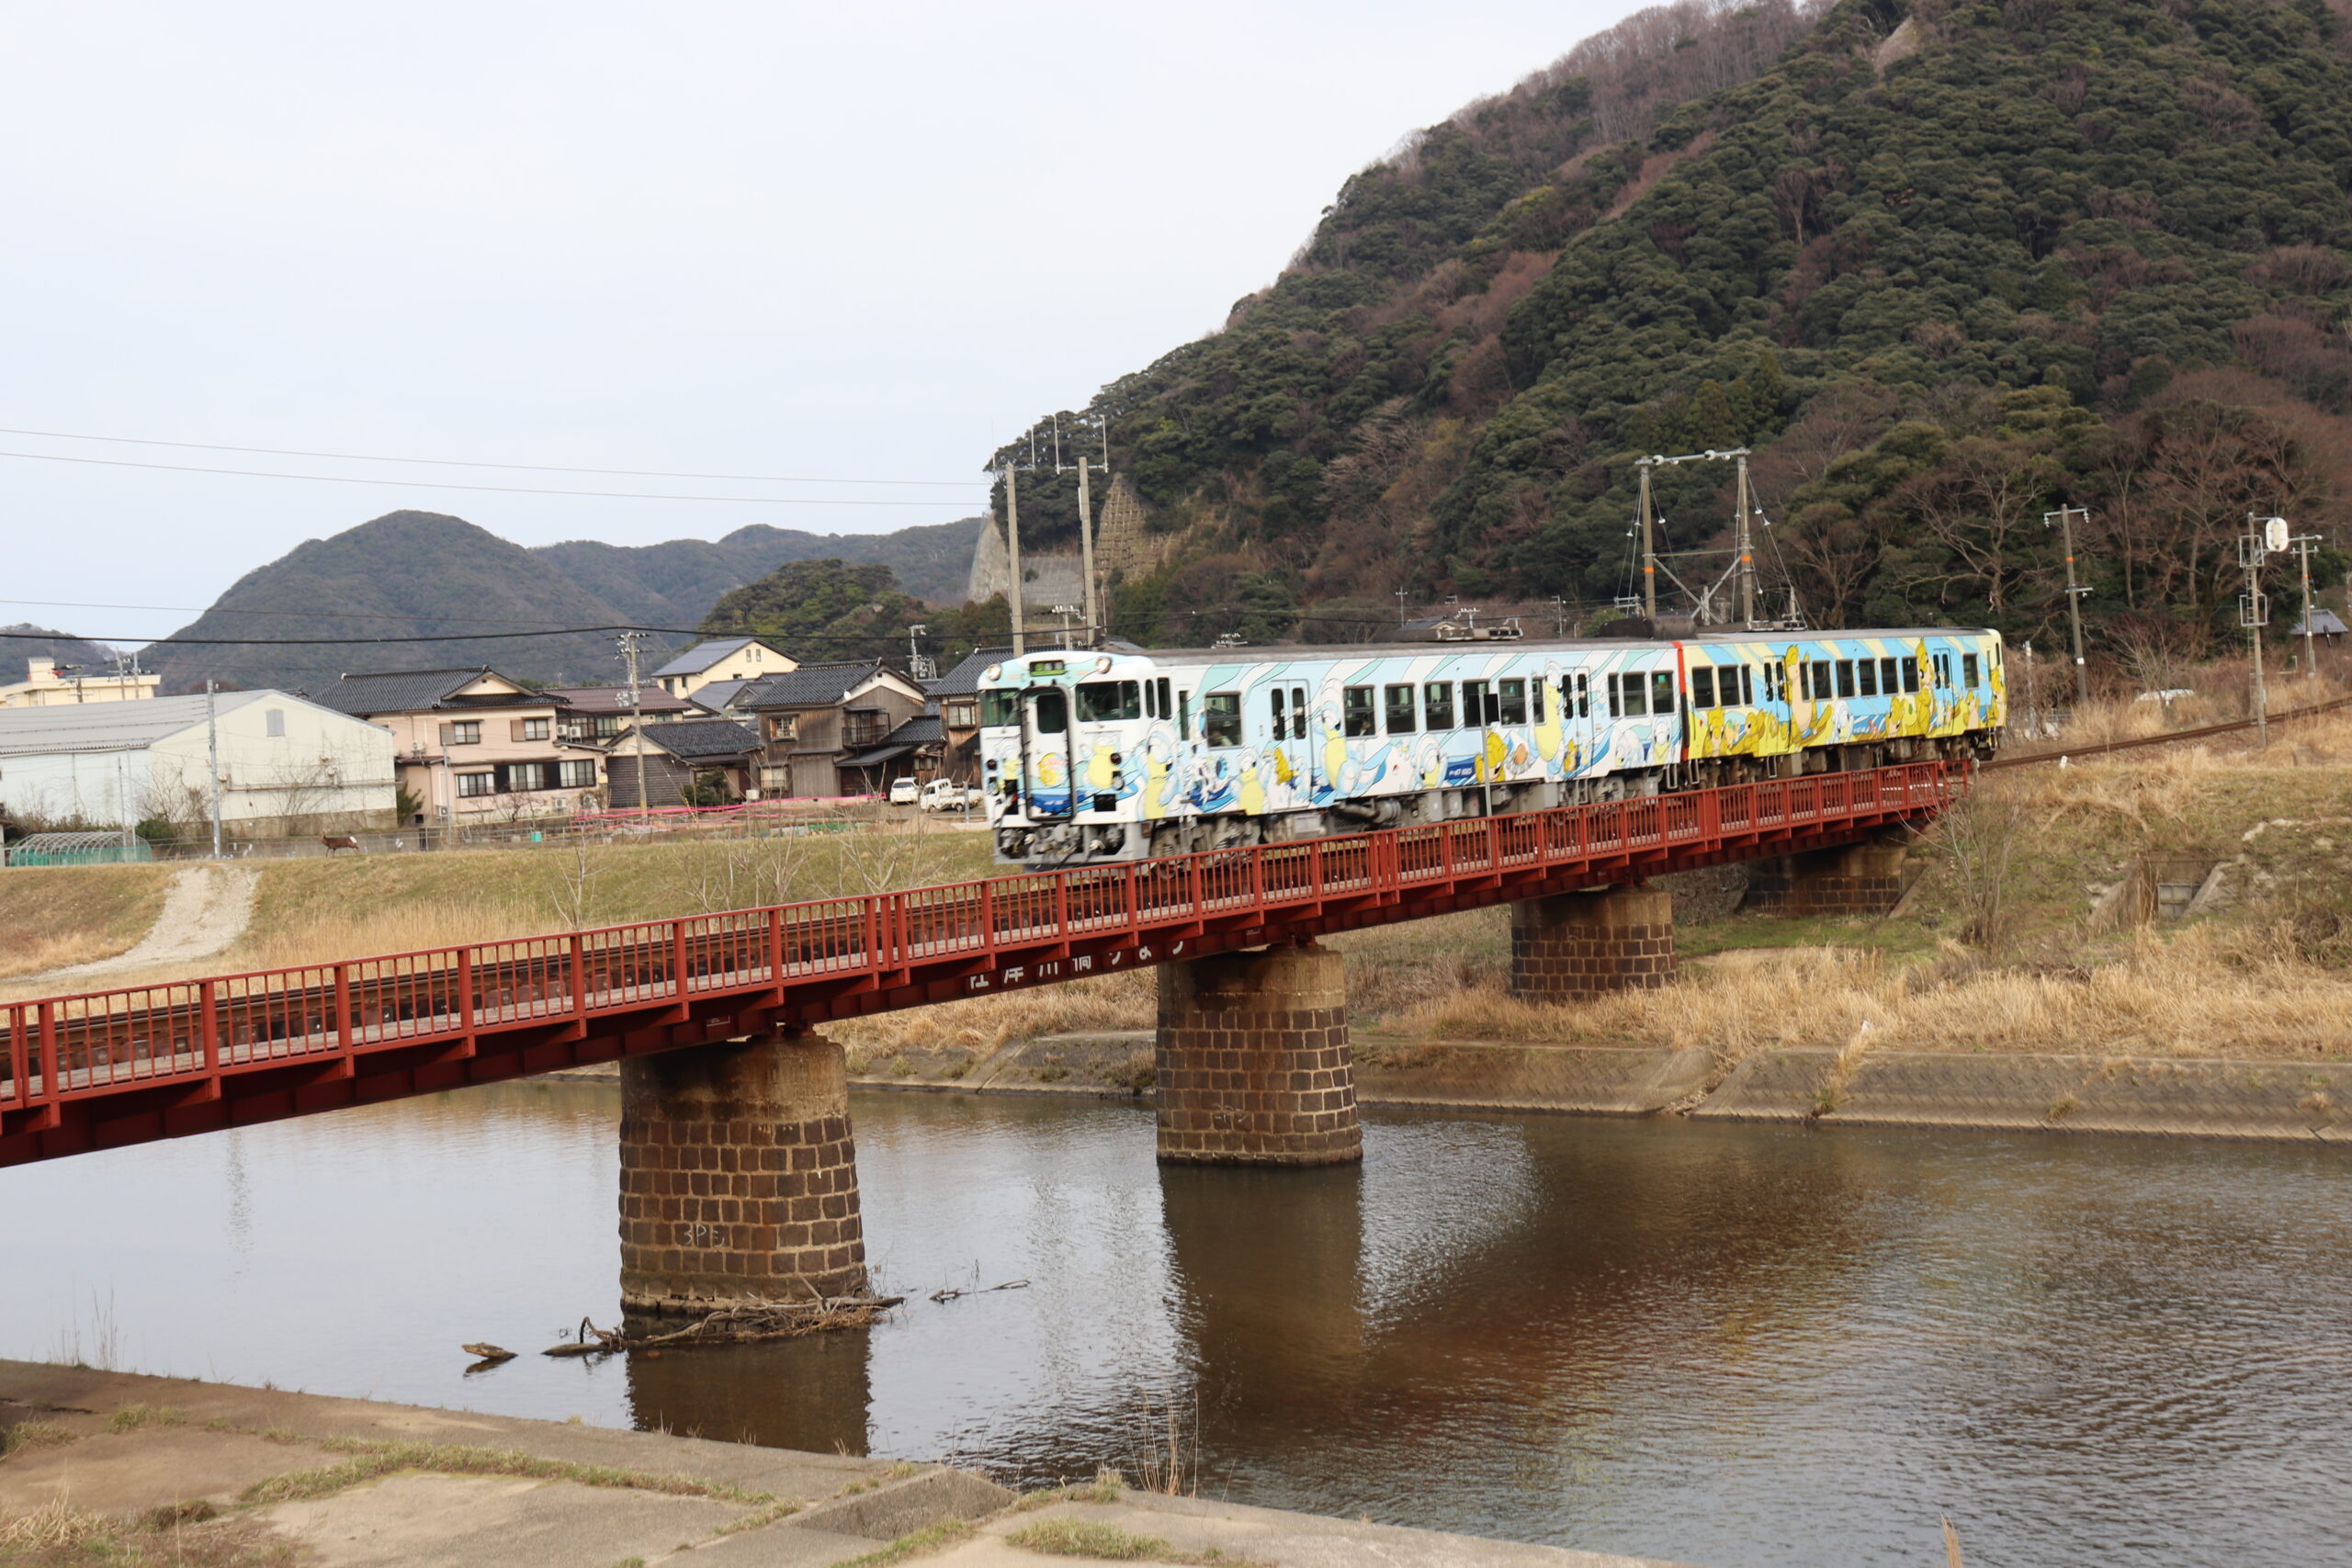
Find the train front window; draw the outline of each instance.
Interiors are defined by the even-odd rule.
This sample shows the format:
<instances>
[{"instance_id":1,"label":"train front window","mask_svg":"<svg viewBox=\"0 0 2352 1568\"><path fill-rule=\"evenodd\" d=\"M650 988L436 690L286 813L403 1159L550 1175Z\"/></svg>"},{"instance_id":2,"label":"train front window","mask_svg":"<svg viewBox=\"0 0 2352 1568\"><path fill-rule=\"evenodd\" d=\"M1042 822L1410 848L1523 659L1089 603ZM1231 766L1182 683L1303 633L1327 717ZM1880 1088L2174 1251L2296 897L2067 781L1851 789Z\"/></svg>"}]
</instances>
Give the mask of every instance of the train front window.
<instances>
[{"instance_id":1,"label":"train front window","mask_svg":"<svg viewBox=\"0 0 2352 1568\"><path fill-rule=\"evenodd\" d=\"M1527 723L1526 682L1523 679L1508 678L1498 681L1497 703L1499 712L1498 722L1504 725L1520 725Z\"/></svg>"},{"instance_id":2,"label":"train front window","mask_svg":"<svg viewBox=\"0 0 2352 1568\"><path fill-rule=\"evenodd\" d=\"M1455 708L1452 682L1431 682L1424 684L1424 716L1426 728L1432 731L1455 728Z\"/></svg>"},{"instance_id":3,"label":"train front window","mask_svg":"<svg viewBox=\"0 0 2352 1568\"><path fill-rule=\"evenodd\" d=\"M1417 729L1415 691L1410 683L1386 685L1383 690L1386 732L1391 735L1410 734Z\"/></svg>"},{"instance_id":4,"label":"train front window","mask_svg":"<svg viewBox=\"0 0 2352 1568\"><path fill-rule=\"evenodd\" d=\"M1065 694L1057 688L1047 688L1033 694L1033 710L1035 728L1040 734L1058 735L1066 732L1068 726L1068 703Z\"/></svg>"},{"instance_id":5,"label":"train front window","mask_svg":"<svg viewBox=\"0 0 2352 1568\"><path fill-rule=\"evenodd\" d=\"M1142 716L1139 683L1132 681L1102 681L1080 683L1078 687L1079 716L1082 722L1105 722L1133 720Z\"/></svg>"},{"instance_id":6,"label":"train front window","mask_svg":"<svg viewBox=\"0 0 2352 1568\"><path fill-rule=\"evenodd\" d=\"M1370 737L1376 733L1374 712L1374 689L1369 685L1345 687L1342 694L1343 733L1348 738Z\"/></svg>"},{"instance_id":7,"label":"train front window","mask_svg":"<svg viewBox=\"0 0 2352 1568\"><path fill-rule=\"evenodd\" d=\"M1019 695L1017 692L991 690L981 694L981 724L983 728L1010 727L1019 723Z\"/></svg>"},{"instance_id":8,"label":"train front window","mask_svg":"<svg viewBox=\"0 0 2352 1568\"><path fill-rule=\"evenodd\" d=\"M1202 725L1204 739L1212 748L1227 748L1240 746L1242 732L1239 694L1236 693L1212 693L1203 697Z\"/></svg>"}]
</instances>

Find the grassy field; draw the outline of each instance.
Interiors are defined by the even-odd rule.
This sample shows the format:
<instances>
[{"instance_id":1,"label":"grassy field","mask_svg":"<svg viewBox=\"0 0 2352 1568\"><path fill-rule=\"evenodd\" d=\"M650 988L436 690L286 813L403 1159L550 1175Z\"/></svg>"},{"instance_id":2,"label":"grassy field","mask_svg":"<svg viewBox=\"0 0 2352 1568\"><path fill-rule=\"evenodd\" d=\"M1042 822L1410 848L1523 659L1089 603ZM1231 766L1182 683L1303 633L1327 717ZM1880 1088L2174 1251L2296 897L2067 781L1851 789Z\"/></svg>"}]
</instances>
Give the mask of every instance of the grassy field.
<instances>
[{"instance_id":1,"label":"grassy field","mask_svg":"<svg viewBox=\"0 0 2352 1568\"><path fill-rule=\"evenodd\" d=\"M1702 899L1678 904L1683 976L1674 987L1572 1008L1530 1006L1508 995L1508 913L1464 913L1331 939L1347 959L1356 1028L1385 1037L1709 1047L1727 1061L1775 1044L1976 1051L2057 1050L2293 1057L2352 1056L2352 714L2282 725L2265 751L2245 736L1984 775L1973 798L1915 849L1920 878L1899 915L1865 921L1701 913ZM254 925L234 949L196 967L217 973L992 875L984 833L942 831L314 860L264 863ZM863 1020L834 1028L860 1054L981 1050L1039 1035L1149 1028L1155 1011L1152 976L1129 974ZM10 945L3 973L18 974L123 949L161 901L164 867L13 872L0 880L0 920L35 936ZM2185 922L2143 926L2116 916L2117 893L2143 858L2170 854L2222 867L2211 910ZM2154 722L2143 705L2087 716L2101 738Z\"/></svg>"}]
</instances>

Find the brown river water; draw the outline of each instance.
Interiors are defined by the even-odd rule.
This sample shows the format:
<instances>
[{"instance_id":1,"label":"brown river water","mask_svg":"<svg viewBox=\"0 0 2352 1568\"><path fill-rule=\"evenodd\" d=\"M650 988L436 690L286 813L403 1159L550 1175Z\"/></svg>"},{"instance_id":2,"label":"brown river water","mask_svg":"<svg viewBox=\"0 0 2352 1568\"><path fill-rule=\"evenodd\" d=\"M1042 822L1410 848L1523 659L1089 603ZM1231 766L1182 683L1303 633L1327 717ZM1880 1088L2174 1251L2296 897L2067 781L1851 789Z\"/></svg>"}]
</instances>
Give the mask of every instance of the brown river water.
<instances>
[{"instance_id":1,"label":"brown river water","mask_svg":"<svg viewBox=\"0 0 2352 1568\"><path fill-rule=\"evenodd\" d=\"M2298 1146L1369 1112L1362 1169L1275 1172L1159 1169L1149 1111L1126 1103L866 1093L854 1098L867 1235L879 1282L911 1300L879 1328L788 1344L593 1361L530 1356L471 1375L458 1344L484 1338L528 1352L616 1311L615 1089L555 1082L514 1085L0 1171L0 1357L78 1359L133 1370L972 1465L1024 1483L1165 1461L1171 1419L1187 1484L1233 1500L1727 1567L1940 1563L1939 1514L1954 1518L1972 1564L2262 1564L2352 1562L2352 1203L2344 1152ZM1024 1280L1027 1286L933 1303L930 1292Z\"/></svg>"}]
</instances>

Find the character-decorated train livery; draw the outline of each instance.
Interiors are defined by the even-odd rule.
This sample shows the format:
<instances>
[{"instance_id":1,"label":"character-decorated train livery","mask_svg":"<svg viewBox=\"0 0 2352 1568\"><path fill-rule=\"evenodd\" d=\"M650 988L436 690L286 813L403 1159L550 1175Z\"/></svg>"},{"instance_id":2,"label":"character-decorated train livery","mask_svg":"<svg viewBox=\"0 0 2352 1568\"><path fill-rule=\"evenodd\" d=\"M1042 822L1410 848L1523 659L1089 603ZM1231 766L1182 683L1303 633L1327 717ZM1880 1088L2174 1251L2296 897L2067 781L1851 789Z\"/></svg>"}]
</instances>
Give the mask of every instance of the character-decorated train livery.
<instances>
[{"instance_id":1,"label":"character-decorated train livery","mask_svg":"<svg viewBox=\"0 0 2352 1568\"><path fill-rule=\"evenodd\" d=\"M1115 861L1928 759L1987 756L2006 716L2001 638L1989 629L1933 629L1707 634L1676 640L1608 639L1139 651L1053 650L1010 658L986 670L981 684L981 774L999 859L1044 866Z\"/></svg>"}]
</instances>

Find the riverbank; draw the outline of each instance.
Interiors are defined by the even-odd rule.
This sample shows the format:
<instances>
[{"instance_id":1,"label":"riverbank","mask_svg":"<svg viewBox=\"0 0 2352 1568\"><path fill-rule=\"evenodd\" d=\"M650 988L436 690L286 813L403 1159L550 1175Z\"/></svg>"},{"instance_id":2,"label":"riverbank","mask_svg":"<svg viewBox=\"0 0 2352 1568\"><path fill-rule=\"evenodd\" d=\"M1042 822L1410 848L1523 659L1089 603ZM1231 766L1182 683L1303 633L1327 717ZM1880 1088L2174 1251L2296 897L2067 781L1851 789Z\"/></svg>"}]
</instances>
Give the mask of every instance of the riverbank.
<instances>
[{"instance_id":1,"label":"riverbank","mask_svg":"<svg viewBox=\"0 0 2352 1568\"><path fill-rule=\"evenodd\" d=\"M971 1568L1070 1556L1301 1568L1373 1561L1441 1568L1672 1568L1655 1562L1340 1520L1130 1489L1111 1479L1020 1495L967 1471L646 1433L18 1361L0 1361L0 1562L65 1568L122 1563L173 1568L271 1568L292 1563L518 1568L691 1563L699 1568L872 1568L917 1560Z\"/></svg>"}]
</instances>

